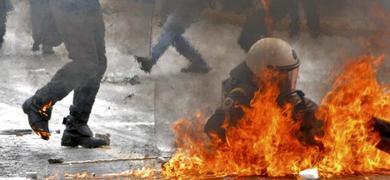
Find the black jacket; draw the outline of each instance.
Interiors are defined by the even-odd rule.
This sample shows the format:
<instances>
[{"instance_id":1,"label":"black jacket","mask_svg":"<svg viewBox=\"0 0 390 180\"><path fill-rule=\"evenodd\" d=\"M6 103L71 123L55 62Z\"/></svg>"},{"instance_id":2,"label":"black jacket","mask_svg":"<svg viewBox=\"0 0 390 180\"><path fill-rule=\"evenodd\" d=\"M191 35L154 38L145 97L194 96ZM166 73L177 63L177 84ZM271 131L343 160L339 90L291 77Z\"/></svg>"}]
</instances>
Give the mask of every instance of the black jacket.
<instances>
[{"instance_id":1,"label":"black jacket","mask_svg":"<svg viewBox=\"0 0 390 180\"><path fill-rule=\"evenodd\" d=\"M244 115L243 109L238 105L250 106L251 101L257 91L261 89L257 84L253 78L255 77L245 63L243 63L234 68L230 73L230 78L223 82L223 91L222 106L216 110L216 111L210 118L206 124L204 129L207 134L215 133L224 139L225 135L225 130L222 128L225 118L229 125L234 126ZM282 105L286 103L290 103L294 105L293 117L296 121L301 123L301 127L300 132L297 132L297 138L303 143L312 145L317 143L314 139L314 135L322 135L322 121L316 120L315 113L317 109L317 105L311 100L305 97L304 93L298 90L278 98L278 104Z\"/></svg>"}]
</instances>

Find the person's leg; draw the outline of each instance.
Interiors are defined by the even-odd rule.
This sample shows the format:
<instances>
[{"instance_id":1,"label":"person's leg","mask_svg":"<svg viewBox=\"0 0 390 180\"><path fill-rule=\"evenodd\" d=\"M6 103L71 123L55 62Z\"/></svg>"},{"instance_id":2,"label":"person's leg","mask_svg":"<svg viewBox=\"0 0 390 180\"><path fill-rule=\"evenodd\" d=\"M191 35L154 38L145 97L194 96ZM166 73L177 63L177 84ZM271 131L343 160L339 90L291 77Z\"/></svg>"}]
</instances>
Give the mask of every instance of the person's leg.
<instances>
[{"instance_id":1,"label":"person's leg","mask_svg":"<svg viewBox=\"0 0 390 180\"><path fill-rule=\"evenodd\" d=\"M205 2L201 0L202 1L196 0L188 0L184 1L177 1L176 6L172 13L168 17L162 28L162 32L158 38L158 42L152 49L152 56L150 61L144 58L137 58L137 61L141 63L142 67L140 68L147 72L150 72L152 66L156 64L161 56L163 55L170 45L172 45L174 41L177 37L182 35L189 26L194 22L201 12L205 6Z\"/></svg>"},{"instance_id":2,"label":"person's leg","mask_svg":"<svg viewBox=\"0 0 390 180\"><path fill-rule=\"evenodd\" d=\"M98 7L94 7L95 15L90 19L94 22L90 25L92 25L94 29L93 36L95 44L97 56L97 65L96 69L97 73L92 77L86 81L81 83L80 86L74 89L73 105L70 108L70 115L64 119L64 123L66 126L61 142L62 146L75 146L80 145L84 147L89 148L99 147L103 145L107 145L108 142L98 139L91 137L93 136L92 132L87 124L89 119L96 96L100 87L100 84L107 67L107 63L105 45L105 28L102 15L99 4L94 4Z\"/></svg>"},{"instance_id":3,"label":"person's leg","mask_svg":"<svg viewBox=\"0 0 390 180\"><path fill-rule=\"evenodd\" d=\"M159 59L169 47L173 42L174 38L178 35L184 32L183 28L173 28L173 26L177 26L176 22L172 21L173 17L174 15L175 17L175 13L171 13L168 17L167 21L164 23L161 34L159 36L157 44L153 46L152 51L151 59L144 58L140 57L136 57L136 59L141 65L141 69L146 72L149 73L154 65L158 62Z\"/></svg>"},{"instance_id":4,"label":"person's leg","mask_svg":"<svg viewBox=\"0 0 390 180\"><path fill-rule=\"evenodd\" d=\"M303 4L308 28L309 26L310 33L312 37L318 37L320 34L320 17L318 11L318 1L316 0L303 0Z\"/></svg>"},{"instance_id":5,"label":"person's leg","mask_svg":"<svg viewBox=\"0 0 390 180\"><path fill-rule=\"evenodd\" d=\"M6 27L7 13L5 9L3 7L2 9L0 4L0 49L1 48L4 41L5 31L6 33Z\"/></svg>"},{"instance_id":6,"label":"person's leg","mask_svg":"<svg viewBox=\"0 0 390 180\"><path fill-rule=\"evenodd\" d=\"M38 51L42 42L41 29L41 25L45 16L45 12L48 11L48 4L45 4L45 2L48 3L48 0L30 0L30 11L32 30L32 37L34 42L33 44L32 51Z\"/></svg>"},{"instance_id":7,"label":"person's leg","mask_svg":"<svg viewBox=\"0 0 390 180\"><path fill-rule=\"evenodd\" d=\"M32 128L38 133L42 133L41 138L48 139L48 136L42 136L43 135L49 135L48 122L50 118L50 110L52 105L61 100L66 96L74 89L87 82L98 74L99 64L99 60L97 51L95 35L96 31L95 27L97 12L90 11L91 5L98 4L97 0L85 0L81 1L75 0L52 0L50 6L54 13L54 17L64 39L66 48L69 52L69 56L72 61L64 65L54 76L49 83L40 89L30 98L24 103L23 108L24 112L29 116L29 121Z\"/></svg>"},{"instance_id":8,"label":"person's leg","mask_svg":"<svg viewBox=\"0 0 390 180\"><path fill-rule=\"evenodd\" d=\"M42 54L54 54L53 46L54 47L59 46L63 41L60 34L51 11L49 8L49 0L43 0L47 6L48 7L45 11L45 16L43 19L43 23L42 21L40 29L41 28L42 46Z\"/></svg>"},{"instance_id":9,"label":"person's leg","mask_svg":"<svg viewBox=\"0 0 390 180\"><path fill-rule=\"evenodd\" d=\"M182 72L204 73L209 73L210 69L200 53L181 35L178 35L174 40L173 46L175 47L177 51L191 62L190 66L187 67L182 69Z\"/></svg>"}]
</instances>

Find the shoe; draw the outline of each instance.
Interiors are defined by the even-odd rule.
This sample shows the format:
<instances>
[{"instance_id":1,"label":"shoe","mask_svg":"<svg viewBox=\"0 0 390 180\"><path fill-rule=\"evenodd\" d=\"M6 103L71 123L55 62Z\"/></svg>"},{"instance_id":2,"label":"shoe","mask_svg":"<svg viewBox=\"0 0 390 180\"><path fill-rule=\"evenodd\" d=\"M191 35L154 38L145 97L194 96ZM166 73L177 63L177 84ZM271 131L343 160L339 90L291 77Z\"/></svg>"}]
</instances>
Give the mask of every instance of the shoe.
<instances>
[{"instance_id":1,"label":"shoe","mask_svg":"<svg viewBox=\"0 0 390 180\"><path fill-rule=\"evenodd\" d=\"M61 145L63 146L70 147L74 147L81 146L85 148L98 148L104 146L109 145L109 141L102 139L94 138L92 132L89 127L86 123L78 120L74 117L70 115L68 117L64 118L63 124L66 125L66 129L64 131L61 141Z\"/></svg>"},{"instance_id":2,"label":"shoe","mask_svg":"<svg viewBox=\"0 0 390 180\"><path fill-rule=\"evenodd\" d=\"M43 45L42 48L42 54L45 55L51 55L55 54L54 49L53 51L53 47L45 45Z\"/></svg>"},{"instance_id":3,"label":"shoe","mask_svg":"<svg viewBox=\"0 0 390 180\"><path fill-rule=\"evenodd\" d=\"M183 68L181 71L181 72L186 73L193 73L206 74L211 71L211 68L206 64L196 64L192 63L191 65L186 68Z\"/></svg>"},{"instance_id":4,"label":"shoe","mask_svg":"<svg viewBox=\"0 0 390 180\"><path fill-rule=\"evenodd\" d=\"M34 43L32 47L32 51L35 52L40 50L40 45L38 43Z\"/></svg>"},{"instance_id":5,"label":"shoe","mask_svg":"<svg viewBox=\"0 0 390 180\"><path fill-rule=\"evenodd\" d=\"M37 134L43 139L45 140L49 140L50 136L50 132L49 130L48 123L51 117L52 107L53 104L51 100L47 103L41 106L37 104L33 97L28 99L27 99L22 106L22 108L25 114L27 114L28 118L29 124L33 131Z\"/></svg>"},{"instance_id":6,"label":"shoe","mask_svg":"<svg viewBox=\"0 0 390 180\"><path fill-rule=\"evenodd\" d=\"M141 68L139 69L143 70L146 73L150 73L153 66L153 64L151 60L147 58L139 57L135 57L136 61L141 65Z\"/></svg>"}]
</instances>

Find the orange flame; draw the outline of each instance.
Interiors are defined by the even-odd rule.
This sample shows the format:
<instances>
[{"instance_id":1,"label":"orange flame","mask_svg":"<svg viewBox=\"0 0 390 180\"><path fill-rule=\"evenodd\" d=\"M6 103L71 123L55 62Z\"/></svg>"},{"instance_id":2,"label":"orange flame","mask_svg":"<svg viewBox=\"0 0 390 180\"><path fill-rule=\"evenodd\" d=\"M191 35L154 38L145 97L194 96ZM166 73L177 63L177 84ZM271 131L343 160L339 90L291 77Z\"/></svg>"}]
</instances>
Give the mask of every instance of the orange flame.
<instances>
[{"instance_id":1,"label":"orange flame","mask_svg":"<svg viewBox=\"0 0 390 180\"><path fill-rule=\"evenodd\" d=\"M390 156L376 149L375 146L379 140L379 135L373 131L372 121L373 117L390 120L390 94L386 93L386 86L378 83L376 79L376 70L379 64L384 61L384 56L376 58L370 57L362 57L355 63L350 65L345 69L343 74L337 78L334 84L333 89L323 100L322 105L317 114L319 118L324 119L326 123L325 130L326 134L322 140L327 150L326 156L318 165L323 173L340 174L349 174L380 171L384 169L390 170Z\"/></svg>"},{"instance_id":2,"label":"orange flame","mask_svg":"<svg viewBox=\"0 0 390 180\"><path fill-rule=\"evenodd\" d=\"M182 119L176 122L173 127L176 137L177 150L170 160L164 164L161 175L166 178L196 179L205 178L213 178L231 176L265 176L269 177L290 176L295 176L304 169L315 168L319 170L321 176L326 177L364 173L373 173L390 174L390 155L380 151L374 146L380 141L379 133L375 132L372 123L374 117L390 121L390 102L389 85L379 84L376 78L377 69L384 60L383 56L375 58L375 57L364 56L349 64L335 81L332 90L325 96L319 109L316 114L317 118L325 120L324 136L316 138L325 146L321 150L316 147L302 145L294 135L300 125L292 120L292 105L287 105L281 108L276 102L279 93L275 79L275 72L264 72L264 89L256 93L250 108L244 108L245 114L235 127L225 125L227 144L216 138L208 138L203 132L203 128L206 118L203 114L198 113L193 121ZM137 177L149 177L157 175L148 170L136 172Z\"/></svg>"},{"instance_id":3,"label":"orange flame","mask_svg":"<svg viewBox=\"0 0 390 180\"><path fill-rule=\"evenodd\" d=\"M320 171L322 176L346 175L360 173L388 173L390 169L390 155L376 149L375 146L379 139L379 135L374 131L371 122L373 117L378 117L384 119L390 119L390 95L386 89L386 85L380 85L376 79L376 69L384 59L384 56L376 58L372 57L363 57L346 67L344 71L336 80L330 93L326 95L317 114L318 118L325 120L325 136L319 139L324 145L324 151L311 147L304 146L293 135L299 126L292 119L291 106L281 107L275 103L279 93L276 84L271 82L273 75L269 73L265 76L268 80L263 91L257 93L251 104L251 108L246 108L244 116L235 127L227 127L227 134L228 144L220 142L217 138L208 139L203 132L204 116L198 116L194 122L183 119L174 124L174 129L177 140L177 151L170 160L164 165L162 173L164 177L214 177L237 176L253 176L253 175L274 177L281 176L293 176L302 170L315 167Z\"/></svg>"},{"instance_id":4,"label":"orange flame","mask_svg":"<svg viewBox=\"0 0 390 180\"><path fill-rule=\"evenodd\" d=\"M44 117L48 117L49 115L49 113L48 112L53 105L53 101L50 100L50 101L45 104L38 110L40 114L44 116Z\"/></svg>"}]
</instances>

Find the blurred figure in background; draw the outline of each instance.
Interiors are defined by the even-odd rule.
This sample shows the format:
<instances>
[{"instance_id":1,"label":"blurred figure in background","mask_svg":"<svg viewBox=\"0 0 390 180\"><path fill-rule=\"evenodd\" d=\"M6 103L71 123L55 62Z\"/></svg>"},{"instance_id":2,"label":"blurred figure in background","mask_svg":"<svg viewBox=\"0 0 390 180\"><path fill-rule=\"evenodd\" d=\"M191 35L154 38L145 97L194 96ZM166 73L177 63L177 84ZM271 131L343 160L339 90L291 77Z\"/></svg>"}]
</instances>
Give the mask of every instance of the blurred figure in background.
<instances>
[{"instance_id":1,"label":"blurred figure in background","mask_svg":"<svg viewBox=\"0 0 390 180\"><path fill-rule=\"evenodd\" d=\"M9 12L13 10L13 8L12 4L10 0L0 0L0 48L1 48L4 41L4 38L6 30L6 25L8 11Z\"/></svg>"},{"instance_id":2,"label":"blurred figure in background","mask_svg":"<svg viewBox=\"0 0 390 180\"><path fill-rule=\"evenodd\" d=\"M37 51L42 50L42 55L43 54L54 54L53 48L61 44L62 40L49 7L49 0L30 0L31 19L32 29L32 36L34 41L32 51ZM43 49L40 48L41 44Z\"/></svg>"},{"instance_id":3,"label":"blurred figure in background","mask_svg":"<svg viewBox=\"0 0 390 180\"><path fill-rule=\"evenodd\" d=\"M308 28L310 33L313 38L320 36L320 17L318 13L318 0L301 0L303 1L295 0L270 0L269 7L269 13L274 24L281 20L287 16L290 18L289 31L290 37L298 36L301 30L301 24L299 3L302 2L303 11L304 11ZM245 14L246 18L246 22L245 22L238 41L243 50L248 52L251 46L258 40L262 38L267 36L273 32L267 32L266 13L265 8L260 2L262 1L254 1L254 6L257 10L249 11Z\"/></svg>"},{"instance_id":4,"label":"blurred figure in background","mask_svg":"<svg viewBox=\"0 0 390 180\"><path fill-rule=\"evenodd\" d=\"M150 72L153 66L157 63L159 59L164 53L171 45L175 47L178 53L182 55L190 61L190 65L186 68L184 68L180 71L187 73L208 73L210 69L206 62L203 58L201 54L197 51L183 35L187 28L189 28L199 17L202 12L208 5L208 0L169 0L164 3L170 3L166 5L168 6L163 5L167 8L172 9L165 21L163 25L161 34L156 45L152 49L152 55L151 59L136 57L137 61L141 64L141 69L146 72Z\"/></svg>"},{"instance_id":5,"label":"blurred figure in background","mask_svg":"<svg viewBox=\"0 0 390 180\"><path fill-rule=\"evenodd\" d=\"M97 93L99 89L101 80L106 70L107 64L105 46L105 28L100 5L99 0L49 0L50 8L56 23L63 39L71 61L58 70L50 82L41 88L31 97L24 102L23 107L24 113L28 116L28 120L31 127L42 139L47 140L51 137L48 124L51 117L52 109L55 103L63 99L72 91L74 91L73 100L73 104L70 108L69 116L65 117L63 123L66 127L61 140L61 146L75 147L80 146L87 148L94 148L108 145L107 141L100 139L94 138L91 130L88 125L90 115Z\"/></svg>"}]
</instances>

